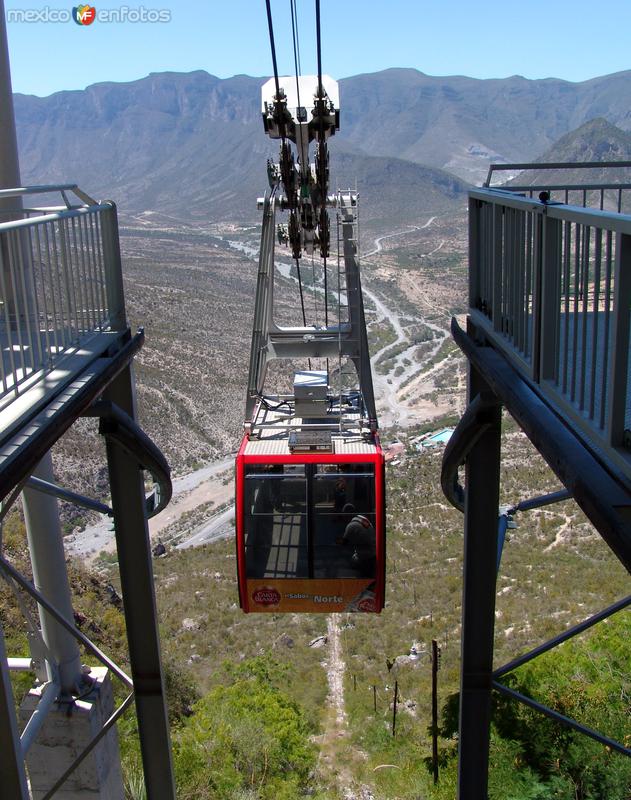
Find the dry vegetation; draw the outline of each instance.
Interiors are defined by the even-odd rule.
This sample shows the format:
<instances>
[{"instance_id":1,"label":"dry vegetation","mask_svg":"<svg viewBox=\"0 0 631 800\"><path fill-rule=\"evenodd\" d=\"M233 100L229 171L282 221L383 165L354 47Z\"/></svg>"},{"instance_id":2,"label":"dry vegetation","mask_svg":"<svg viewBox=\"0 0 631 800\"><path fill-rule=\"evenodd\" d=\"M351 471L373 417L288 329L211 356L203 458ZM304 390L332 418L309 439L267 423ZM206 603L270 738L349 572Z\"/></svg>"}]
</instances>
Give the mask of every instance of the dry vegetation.
<instances>
[{"instance_id":1,"label":"dry vegetation","mask_svg":"<svg viewBox=\"0 0 631 800\"><path fill-rule=\"evenodd\" d=\"M367 785L375 798L429 796L428 776L422 759L430 753L429 737L431 669L428 655L433 637L442 649L440 680L441 704L458 685L461 601L462 516L447 504L439 488L441 451L418 453L410 448L398 465L389 467L388 568L386 610L379 616L347 615L341 619L342 652L345 663L345 696L351 732L337 744L338 758L333 770L326 766L321 798L338 798L335 774L347 785L349 772L358 791ZM169 662L177 658L201 691L206 691L219 676L222 660L238 661L268 652L293 666L287 689L304 705L317 725L325 724L326 670L327 648L309 647L311 640L326 633L326 618L315 615L243 615L238 608L233 541L225 541L184 552L172 552L156 562L156 583L164 646ZM502 663L547 637L586 617L624 594L628 576L574 503L568 502L545 509L520 514L506 544L498 584L496 623L496 663ZM502 502L508 504L557 488L549 469L509 418L505 418L503 444ZM397 743L391 740L392 700L395 677L400 691ZM422 654L418 662L400 658L391 670L387 665L406 654L414 643ZM374 770L383 763L396 763L398 769ZM377 686L377 715L373 709L373 686Z\"/></svg>"},{"instance_id":2,"label":"dry vegetation","mask_svg":"<svg viewBox=\"0 0 631 800\"><path fill-rule=\"evenodd\" d=\"M347 616L341 624L349 730L336 748L337 760L322 763L317 797L326 800L348 798L349 780L357 797L381 799L453 796L453 787L442 784L443 794L433 794L422 758L429 755L430 669L428 654L432 638L442 647L440 702L458 686L462 575L462 516L447 504L440 490L440 451L417 453L409 442L416 434L455 420L464 407L464 360L448 335L450 316L463 314L466 305L465 218L441 219L383 240L381 252L365 256L362 266L373 365L382 414L397 407L396 424L383 430L385 444L397 439L406 445L406 455L389 468L387 602L382 616ZM256 230L236 226L189 229L154 220L149 228L136 221L124 227L122 240L129 318L145 327L148 341L136 364L141 422L166 454L177 472L183 473L235 450L240 434L256 273L255 262L227 241L256 246ZM268 653L291 666L285 689L305 708L316 732L325 722L327 648L310 647L311 641L326 634L326 617L302 615L243 615L238 607L234 546L231 539L184 551L171 550L154 564L165 659L203 694L221 680L221 664ZM588 615L625 593L628 576L572 501L519 515L517 529L509 532L499 577L496 618L496 660L498 664ZM553 475L509 417L504 420L501 503L513 504L530 496L559 488ZM103 454L94 449L96 425L86 420L57 446L57 463L73 487L106 492ZM202 503L174 523L165 538L185 535L218 509ZM296 307L296 282L281 280L277 295L286 320ZM401 701L397 744L389 733L394 680L398 683ZM404 657L414 643L422 657L413 663ZM115 581L112 564L100 566ZM86 468L85 451L97 453ZM374 686L377 694L377 713L373 710Z\"/></svg>"}]
</instances>

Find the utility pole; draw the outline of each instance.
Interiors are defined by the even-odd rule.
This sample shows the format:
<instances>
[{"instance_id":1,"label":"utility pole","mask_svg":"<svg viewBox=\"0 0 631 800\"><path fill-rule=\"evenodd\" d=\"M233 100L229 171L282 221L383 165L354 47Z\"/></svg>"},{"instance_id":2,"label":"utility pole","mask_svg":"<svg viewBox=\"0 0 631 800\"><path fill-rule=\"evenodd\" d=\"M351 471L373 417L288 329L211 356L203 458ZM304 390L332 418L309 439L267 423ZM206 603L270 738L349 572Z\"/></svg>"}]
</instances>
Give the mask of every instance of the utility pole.
<instances>
[{"instance_id":1,"label":"utility pole","mask_svg":"<svg viewBox=\"0 0 631 800\"><path fill-rule=\"evenodd\" d=\"M439 650L437 642L434 638L432 641L432 658L431 662L432 666L432 760L434 784L437 784L439 776L438 771L438 709L437 686L437 675L439 667Z\"/></svg>"},{"instance_id":2,"label":"utility pole","mask_svg":"<svg viewBox=\"0 0 631 800\"><path fill-rule=\"evenodd\" d=\"M393 709L392 730L392 736L394 737L396 734L396 718L397 712L398 690L398 680L395 680L394 695Z\"/></svg>"}]
</instances>

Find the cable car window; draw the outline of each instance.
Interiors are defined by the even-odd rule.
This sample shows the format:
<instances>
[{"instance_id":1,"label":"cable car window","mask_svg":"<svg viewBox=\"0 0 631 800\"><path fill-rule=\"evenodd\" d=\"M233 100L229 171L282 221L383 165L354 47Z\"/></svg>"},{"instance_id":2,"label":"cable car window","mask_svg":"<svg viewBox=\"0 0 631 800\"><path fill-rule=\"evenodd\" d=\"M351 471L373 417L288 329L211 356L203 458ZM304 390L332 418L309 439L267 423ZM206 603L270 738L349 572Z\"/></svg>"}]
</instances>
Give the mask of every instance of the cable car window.
<instances>
[{"instance_id":1,"label":"cable car window","mask_svg":"<svg viewBox=\"0 0 631 800\"><path fill-rule=\"evenodd\" d=\"M248 577L309 577L306 505L306 479L304 465L251 465L246 468L244 515L245 529L246 573Z\"/></svg>"},{"instance_id":2,"label":"cable car window","mask_svg":"<svg viewBox=\"0 0 631 800\"><path fill-rule=\"evenodd\" d=\"M313 479L313 573L315 578L376 577L375 484L374 466L370 464L338 465L334 470L328 465L319 465Z\"/></svg>"}]
</instances>

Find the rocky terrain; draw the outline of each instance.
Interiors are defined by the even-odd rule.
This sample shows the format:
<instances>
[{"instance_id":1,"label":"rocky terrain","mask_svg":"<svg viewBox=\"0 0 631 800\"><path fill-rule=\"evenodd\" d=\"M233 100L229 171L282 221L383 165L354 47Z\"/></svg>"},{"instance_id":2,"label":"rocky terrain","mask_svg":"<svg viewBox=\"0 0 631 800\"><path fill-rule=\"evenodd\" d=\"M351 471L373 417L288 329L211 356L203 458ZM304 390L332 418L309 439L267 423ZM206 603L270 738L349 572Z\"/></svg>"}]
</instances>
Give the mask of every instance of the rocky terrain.
<instances>
[{"instance_id":1,"label":"rocky terrain","mask_svg":"<svg viewBox=\"0 0 631 800\"><path fill-rule=\"evenodd\" d=\"M82 91L60 92L45 98L16 95L15 104L23 181L37 184L75 181L93 196L113 198L124 212L159 211L182 221L257 221L254 199L266 188L266 157L277 154L277 145L263 135L258 95L265 78L242 76L221 80L202 71L187 73L156 73L131 83L98 83ZM333 180L345 183L358 181L367 203L365 220L377 225L413 224L419 215L444 211L460 204L467 184L481 183L491 162L534 161L561 137L599 116L627 132L631 124L626 110L631 100L629 74L623 72L575 84L555 79L529 80L516 76L499 80L477 80L461 76L432 77L411 69L393 69L374 74L357 76L341 80L341 129L331 141ZM90 141L91 158L77 159L77 143Z\"/></svg>"}]
</instances>

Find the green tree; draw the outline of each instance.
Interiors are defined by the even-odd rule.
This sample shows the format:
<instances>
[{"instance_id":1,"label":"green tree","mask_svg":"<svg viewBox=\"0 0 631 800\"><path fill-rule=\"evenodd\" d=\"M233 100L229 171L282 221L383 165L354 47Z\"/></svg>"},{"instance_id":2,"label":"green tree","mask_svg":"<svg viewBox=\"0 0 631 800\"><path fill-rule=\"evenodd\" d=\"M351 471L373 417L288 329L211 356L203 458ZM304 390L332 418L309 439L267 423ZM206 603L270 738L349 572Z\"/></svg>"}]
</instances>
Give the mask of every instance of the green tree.
<instances>
[{"instance_id":1,"label":"green tree","mask_svg":"<svg viewBox=\"0 0 631 800\"><path fill-rule=\"evenodd\" d=\"M579 733L557 723L540 713L502 695L494 694L492 741L489 776L489 797L494 800L628 800L631 795L631 760ZM631 679L628 668L631 658L631 619L629 613L621 613L581 637L570 641L525 665L502 681L518 691L628 746L631 742L628 731L631 691ZM443 708L442 736L451 740L457 734L458 694L449 697ZM445 762L455 761L455 754L447 751Z\"/></svg>"},{"instance_id":2,"label":"green tree","mask_svg":"<svg viewBox=\"0 0 631 800\"><path fill-rule=\"evenodd\" d=\"M232 670L232 683L215 687L193 707L193 714L185 723L175 739L174 756L178 796L184 800L201 798L239 800L259 798L263 800L294 800L308 788L315 761L315 750L308 740L310 732L302 710L273 683L274 664L263 659L254 659Z\"/></svg>"}]
</instances>

